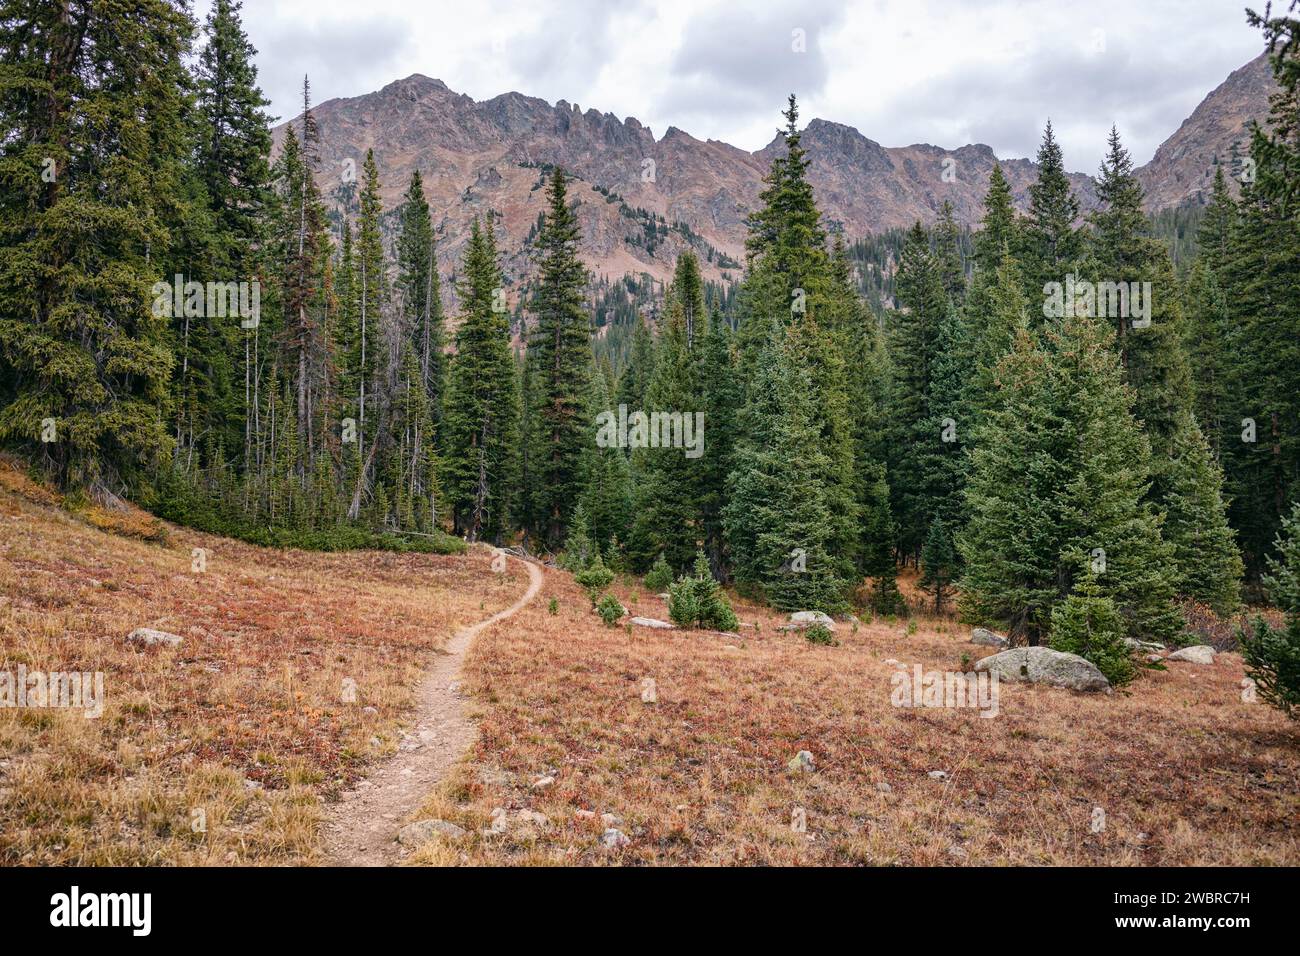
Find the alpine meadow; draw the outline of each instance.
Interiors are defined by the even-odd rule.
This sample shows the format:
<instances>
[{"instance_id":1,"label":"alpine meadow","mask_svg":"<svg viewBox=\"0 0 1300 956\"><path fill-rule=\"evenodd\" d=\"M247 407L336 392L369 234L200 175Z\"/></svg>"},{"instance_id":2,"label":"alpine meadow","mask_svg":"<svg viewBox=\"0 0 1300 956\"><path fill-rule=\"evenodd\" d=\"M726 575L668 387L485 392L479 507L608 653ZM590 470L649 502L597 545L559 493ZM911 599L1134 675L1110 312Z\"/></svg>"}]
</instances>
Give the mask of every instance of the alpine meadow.
<instances>
[{"instance_id":1,"label":"alpine meadow","mask_svg":"<svg viewBox=\"0 0 1300 956\"><path fill-rule=\"evenodd\" d=\"M1155 3L1122 30L1127 6L923 3L905 16L887 4L486 3L482 9L219 0L0 0L0 864L49 877L37 911L14 902L12 920L52 927L111 925L64 867L129 867L206 868L203 882L148 876L153 905L115 924L158 935L198 921L167 896L233 889L230 867L292 866L306 881L291 891L256 877L244 892L287 935L302 931L272 899L344 887L365 905L427 890L357 880L349 866L757 866L945 868L950 890L1010 893L1050 893L1082 927L1265 925L1269 895L1186 906L1182 890L1253 887L1260 868L1300 866L1300 0L1242 11L1212 0ZM1127 900L1109 868L1162 866L1163 909ZM885 880L868 891L926 918L915 893ZM925 134L953 145L885 146L817 111L850 120L890 143ZM563 94L639 111L647 123L551 98Z\"/></svg>"}]
</instances>

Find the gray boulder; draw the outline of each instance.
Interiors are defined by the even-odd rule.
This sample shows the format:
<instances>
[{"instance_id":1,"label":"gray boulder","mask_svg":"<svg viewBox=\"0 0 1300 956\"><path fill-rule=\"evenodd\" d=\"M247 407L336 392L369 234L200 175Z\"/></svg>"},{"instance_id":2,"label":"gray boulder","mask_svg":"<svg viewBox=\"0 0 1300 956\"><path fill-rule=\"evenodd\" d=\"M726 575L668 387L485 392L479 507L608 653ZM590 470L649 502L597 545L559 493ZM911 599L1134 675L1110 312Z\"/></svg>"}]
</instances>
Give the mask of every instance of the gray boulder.
<instances>
[{"instance_id":1,"label":"gray boulder","mask_svg":"<svg viewBox=\"0 0 1300 956\"><path fill-rule=\"evenodd\" d=\"M632 625L658 629L674 629L674 625L664 621L643 617L636 616L629 618Z\"/></svg>"},{"instance_id":2,"label":"gray boulder","mask_svg":"<svg viewBox=\"0 0 1300 956\"><path fill-rule=\"evenodd\" d=\"M816 624L821 624L831 630L836 629L836 622L828 615L819 611L800 611L790 614L790 625L797 628L806 628Z\"/></svg>"},{"instance_id":3,"label":"gray boulder","mask_svg":"<svg viewBox=\"0 0 1300 956\"><path fill-rule=\"evenodd\" d=\"M1082 657L1039 646L1033 646L1006 650L982 659L975 666L975 670L995 674L1002 681L1039 683L1081 691L1112 691L1109 682L1096 666Z\"/></svg>"},{"instance_id":4,"label":"gray boulder","mask_svg":"<svg viewBox=\"0 0 1300 956\"><path fill-rule=\"evenodd\" d=\"M975 627L972 632L971 643L999 648L1007 648L1009 645L1009 640L1005 637L985 628L979 627Z\"/></svg>"},{"instance_id":5,"label":"gray boulder","mask_svg":"<svg viewBox=\"0 0 1300 956\"><path fill-rule=\"evenodd\" d=\"M1208 645L1198 645L1183 648L1169 655L1166 660L1185 662L1203 665L1210 665L1214 663L1216 655L1215 649Z\"/></svg>"},{"instance_id":6,"label":"gray boulder","mask_svg":"<svg viewBox=\"0 0 1300 956\"><path fill-rule=\"evenodd\" d=\"M1125 637L1124 642L1131 650L1138 651L1146 651L1153 652L1165 650L1165 646L1157 642L1144 641L1129 637Z\"/></svg>"},{"instance_id":7,"label":"gray boulder","mask_svg":"<svg viewBox=\"0 0 1300 956\"><path fill-rule=\"evenodd\" d=\"M150 628L138 628L129 633L127 637L128 642L150 646L163 645L176 646L182 643L183 638L178 635Z\"/></svg>"}]
</instances>

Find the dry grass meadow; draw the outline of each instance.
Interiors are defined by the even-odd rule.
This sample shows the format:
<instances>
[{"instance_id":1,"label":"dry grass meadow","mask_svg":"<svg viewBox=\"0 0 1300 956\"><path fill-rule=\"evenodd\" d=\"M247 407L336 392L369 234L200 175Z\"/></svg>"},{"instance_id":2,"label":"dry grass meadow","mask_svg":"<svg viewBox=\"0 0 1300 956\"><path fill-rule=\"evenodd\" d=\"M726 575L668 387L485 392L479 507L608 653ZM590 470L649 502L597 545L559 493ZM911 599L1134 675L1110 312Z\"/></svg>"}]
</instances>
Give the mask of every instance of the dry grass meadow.
<instances>
[{"instance_id":1,"label":"dry grass meadow","mask_svg":"<svg viewBox=\"0 0 1300 956\"><path fill-rule=\"evenodd\" d=\"M851 632L841 624L838 647L812 646L799 635L776 631L783 618L742 604L740 638L708 633L603 627L567 575L551 573L541 597L508 628L482 636L466 662L481 721L479 745L421 815L452 820L472 831L466 843L424 846L413 863L546 864L1147 865L1300 864L1300 728L1262 704L1242 702L1240 658L1226 653L1212 666L1172 663L1110 697L1025 685L1001 685L1000 715L983 719L974 710L898 709L890 704L892 660L950 671L989 651L967 643L968 628L920 614L914 623L879 620ZM633 613L666 619L664 601L628 583L616 592ZM815 772L795 775L786 765L803 748L814 754ZM599 838L610 823L631 838L626 847L606 850ZM509 811L505 833L483 833L496 806ZM658 703L641 703L641 681L656 679ZM791 831L793 808L806 811L806 834ZM521 808L546 816L547 824L519 822ZM1097 806L1105 810L1105 828L1092 833ZM549 775L555 783L539 790L532 784Z\"/></svg>"},{"instance_id":2,"label":"dry grass meadow","mask_svg":"<svg viewBox=\"0 0 1300 956\"><path fill-rule=\"evenodd\" d=\"M103 671L106 703L100 719L72 710L0 708L0 864L243 864L312 862L318 858L320 801L363 774L366 760L392 751L424 665L454 631L509 605L528 584L523 573L493 574L486 550L455 557L364 552L342 555L269 550L154 523L141 513L128 514L111 533L107 515L69 514L15 469L0 462L0 670ZM136 627L154 627L185 637L181 646L137 648L124 639ZM193 572L193 548L206 548L206 571ZM356 703L344 702L343 681L356 681Z\"/></svg>"},{"instance_id":3,"label":"dry grass meadow","mask_svg":"<svg viewBox=\"0 0 1300 956\"><path fill-rule=\"evenodd\" d=\"M781 617L741 602L738 635L603 626L567 573L550 570L540 596L514 618L480 634L465 660L465 682L480 739L419 813L465 827L461 840L434 839L407 859L412 864L812 864L921 865L1080 864L1300 864L1300 728L1264 705L1241 700L1241 660L1227 653L1210 666L1171 663L1110 697L1004 683L998 717L982 719L975 710L894 708L890 701L892 660L952 671L984 653L953 620L928 616L839 626L839 646L817 646L777 628ZM0 708L0 864L260 864L320 862L322 805L396 747L423 666L455 630L509 605L527 586L521 569L495 575L483 550L464 556L274 552L154 523L138 513L117 519L69 513L12 468L0 467L0 668L103 670L107 702L100 720L73 711ZM634 614L666 618L664 602L628 578L613 589ZM141 625L183 635L180 647L136 648L123 638ZM787 762L805 748L815 756L813 773L791 773ZM607 849L600 838L611 825L628 836L628 845ZM207 548L207 571L192 572L192 548ZM504 833L488 830L496 807L509 813ZM642 680L656 680L658 702L642 703ZM806 812L806 834L790 828L795 807ZM357 703L342 700L345 677L357 682ZM1105 828L1094 833L1095 807L1105 810Z\"/></svg>"}]
</instances>

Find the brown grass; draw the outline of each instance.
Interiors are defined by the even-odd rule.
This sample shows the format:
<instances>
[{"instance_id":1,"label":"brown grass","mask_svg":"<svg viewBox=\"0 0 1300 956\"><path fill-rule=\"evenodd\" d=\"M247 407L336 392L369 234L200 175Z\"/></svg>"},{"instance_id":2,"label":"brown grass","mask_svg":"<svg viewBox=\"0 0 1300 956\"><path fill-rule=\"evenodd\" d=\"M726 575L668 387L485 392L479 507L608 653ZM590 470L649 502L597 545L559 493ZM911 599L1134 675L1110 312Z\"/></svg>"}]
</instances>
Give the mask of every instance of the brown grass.
<instances>
[{"instance_id":1,"label":"brown grass","mask_svg":"<svg viewBox=\"0 0 1300 956\"><path fill-rule=\"evenodd\" d=\"M1213 666L1170 664L1110 698L1004 683L996 719L969 711L891 707L890 660L953 671L984 654L951 619L925 615L840 627L838 647L819 647L776 629L780 616L742 604L740 636L604 627L568 574L551 571L541 596L518 616L481 634L466 660L466 681L480 725L480 740L422 811L471 830L460 843L432 842L411 859L422 864L1295 864L1300 862L1300 729L1266 706L1242 702L1240 658L1227 653ZM493 575L487 557L275 552L170 527L166 545L104 533L41 497L40 488L0 468L0 669L104 670L107 710L97 721L69 711L0 709L0 864L299 863L319 860L320 802L364 773L369 759L392 751L423 666L454 630L509 605L527 584L521 571ZM613 589L634 614L667 617L662 600L625 579ZM143 625L183 635L180 648L135 649L123 637ZM615 814L631 845L613 852L600 847L604 813ZM815 756L814 773L794 775L786 764L802 748ZM495 806L511 811L505 834L484 834ZM658 703L640 702L643 678L657 681ZM346 676L358 683L357 705L339 699ZM807 810L807 834L791 832L793 808ZM206 573L190 571L195 547L208 548ZM1107 812L1103 833L1089 826L1097 805ZM912 576L904 575L903 592L921 607ZM520 822L519 810L540 812L547 824ZM196 809L206 813L206 833L190 827ZM557 778L549 789L532 788L542 775Z\"/></svg>"},{"instance_id":2,"label":"brown grass","mask_svg":"<svg viewBox=\"0 0 1300 956\"><path fill-rule=\"evenodd\" d=\"M1295 864L1300 862L1300 729L1264 705L1242 702L1240 658L1226 654L1212 667L1172 663L1111 697L1003 683L999 717L981 718L972 710L899 709L890 705L890 659L950 671L988 651L967 643L969 631L946 619L918 615L912 636L906 620L839 627L839 647L817 647L775 628L781 617L743 605L741 639L709 633L604 628L567 575L552 572L541 596L514 624L482 635L465 665L482 721L478 746L422 813L455 821L473 832L461 847L440 842L423 849L414 862L490 864L1077 864L1084 865ZM625 582L615 590L633 613L666 618L662 600ZM615 813L632 843L618 852L601 848L602 813ZM794 776L785 765L802 748L815 754L816 772ZM510 828L501 836L481 833L498 805L510 811ZM657 680L658 704L641 703L641 680ZM515 822L520 808L543 813L547 826ZM807 834L791 832L794 807L807 810ZM1105 831L1092 833L1093 807L1106 811ZM542 775L557 778L553 787L532 789ZM559 615L546 614L549 597L558 599Z\"/></svg>"},{"instance_id":3,"label":"brown grass","mask_svg":"<svg viewBox=\"0 0 1300 956\"><path fill-rule=\"evenodd\" d=\"M14 468L0 468L0 670L103 671L106 703L102 718L88 720L80 710L0 708L0 864L192 864L304 862L316 856L321 799L363 774L367 760L396 748L397 730L425 664L454 631L510 604L528 583L522 573L492 574L485 551L457 557L362 552L343 555L272 551L172 527L164 545L121 535L133 528L50 507L59 501ZM124 640L129 632L144 625L182 635L178 648L137 648ZM357 681L358 703L342 702L343 679ZM193 548L207 549L206 572L193 572ZM206 832L196 832L197 810L206 818ZM108 524L116 533L104 533L91 523Z\"/></svg>"}]
</instances>

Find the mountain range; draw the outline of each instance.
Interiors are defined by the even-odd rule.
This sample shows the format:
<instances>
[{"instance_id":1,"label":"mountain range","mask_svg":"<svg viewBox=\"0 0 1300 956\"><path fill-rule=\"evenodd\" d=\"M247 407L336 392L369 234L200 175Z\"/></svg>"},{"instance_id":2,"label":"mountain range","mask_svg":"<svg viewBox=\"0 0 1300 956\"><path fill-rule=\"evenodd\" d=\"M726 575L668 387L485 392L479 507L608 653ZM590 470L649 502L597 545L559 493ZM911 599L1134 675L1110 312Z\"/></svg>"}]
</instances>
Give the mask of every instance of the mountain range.
<instances>
[{"instance_id":1,"label":"mountain range","mask_svg":"<svg viewBox=\"0 0 1300 956\"><path fill-rule=\"evenodd\" d=\"M769 163L783 146L780 137L753 153L716 140L700 140L673 126L659 140L638 120L509 92L481 102L449 89L442 81L415 73L366 95L328 100L313 108L320 132L321 187L328 200L344 213L355 207L356 180L367 149L374 149L385 209L396 207L414 169L421 172L437 228L441 272L455 272L473 216L495 212L505 274L516 279L528 273L529 243L543 207L543 181L548 167L557 163L572 175L583 236L582 256L595 275L616 279L629 272L666 280L680 250L695 248L707 278L724 281L740 277L748 213L755 207ZM925 144L888 148L843 124L813 118L801 136L810 159L809 178L828 224L850 238L934 220L944 200L951 202L960 223L977 224L989 175L997 158L989 145L973 144L951 149ZM1216 87L1138 172L1151 211L1205 200L1216 164L1246 150L1251 120L1265 121L1274 82L1263 53ZM1019 207L1025 208L1038 167L1029 159L1000 160ZM1096 205L1095 180L1083 174L1071 174L1084 211ZM288 123L273 130L277 146Z\"/></svg>"}]
</instances>

